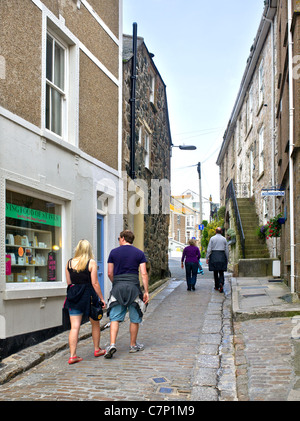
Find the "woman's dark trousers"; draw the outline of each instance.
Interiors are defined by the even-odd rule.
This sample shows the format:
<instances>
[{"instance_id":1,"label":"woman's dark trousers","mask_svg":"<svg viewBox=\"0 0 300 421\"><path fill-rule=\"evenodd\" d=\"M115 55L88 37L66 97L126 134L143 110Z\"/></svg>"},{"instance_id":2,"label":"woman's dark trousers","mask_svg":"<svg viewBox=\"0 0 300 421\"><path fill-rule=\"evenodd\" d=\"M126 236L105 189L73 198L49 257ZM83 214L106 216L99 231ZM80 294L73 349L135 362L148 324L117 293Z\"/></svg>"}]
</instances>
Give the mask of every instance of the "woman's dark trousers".
<instances>
[{"instance_id":1,"label":"woman's dark trousers","mask_svg":"<svg viewBox=\"0 0 300 421\"><path fill-rule=\"evenodd\" d=\"M197 280L198 263L190 262L185 262L186 274L186 276L187 288L190 290L193 286L194 288Z\"/></svg>"}]
</instances>

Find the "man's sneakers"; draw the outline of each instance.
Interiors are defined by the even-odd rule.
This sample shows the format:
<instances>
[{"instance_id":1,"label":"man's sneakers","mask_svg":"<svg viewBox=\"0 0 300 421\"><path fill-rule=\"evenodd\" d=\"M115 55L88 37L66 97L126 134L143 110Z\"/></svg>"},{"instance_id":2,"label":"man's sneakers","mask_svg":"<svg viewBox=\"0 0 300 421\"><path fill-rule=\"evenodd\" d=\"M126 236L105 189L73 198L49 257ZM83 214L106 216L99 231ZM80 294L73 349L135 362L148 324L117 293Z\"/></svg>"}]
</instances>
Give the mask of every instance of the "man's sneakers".
<instances>
[{"instance_id":1,"label":"man's sneakers","mask_svg":"<svg viewBox=\"0 0 300 421\"><path fill-rule=\"evenodd\" d=\"M111 359L116 351L117 351L116 345L114 344L110 344L106 349L106 353L104 356L104 358L109 359ZM130 347L129 353L136 353L136 352L144 350L144 345L137 342L136 341L136 345Z\"/></svg>"},{"instance_id":2,"label":"man's sneakers","mask_svg":"<svg viewBox=\"0 0 300 421\"><path fill-rule=\"evenodd\" d=\"M114 356L113 355L117 350L116 346L114 345L116 344L111 344L111 345L107 347L106 351L106 355L105 353L104 358L109 359L110 359Z\"/></svg>"},{"instance_id":3,"label":"man's sneakers","mask_svg":"<svg viewBox=\"0 0 300 421\"><path fill-rule=\"evenodd\" d=\"M133 353L144 350L144 346L143 344L139 344L137 341L135 346L130 346L130 348L129 353Z\"/></svg>"}]
</instances>

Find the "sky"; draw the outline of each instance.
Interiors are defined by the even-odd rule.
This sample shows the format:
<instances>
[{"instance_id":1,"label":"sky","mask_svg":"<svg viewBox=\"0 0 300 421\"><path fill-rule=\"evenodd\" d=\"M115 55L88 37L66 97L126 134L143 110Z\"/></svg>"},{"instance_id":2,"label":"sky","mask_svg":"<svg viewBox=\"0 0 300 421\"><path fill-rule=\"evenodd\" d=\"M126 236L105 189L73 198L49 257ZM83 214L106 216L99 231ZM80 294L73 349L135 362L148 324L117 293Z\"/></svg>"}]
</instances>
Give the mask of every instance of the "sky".
<instances>
[{"instance_id":1,"label":"sky","mask_svg":"<svg viewBox=\"0 0 300 421\"><path fill-rule=\"evenodd\" d=\"M133 22L137 23L138 36L143 37L148 50L154 54L154 61L167 88L168 108L173 145L194 145L198 149L194 151L183 151L178 148L172 148L171 173L171 195L178 195L189 189L199 193L199 181L196 163L201 162L202 195L204 203L211 194L213 202L219 203L219 168L216 164L224 133L230 118L253 42L258 30L264 8L264 0L216 0L212 1L202 0L123 0L123 33L131 35Z\"/></svg>"}]
</instances>

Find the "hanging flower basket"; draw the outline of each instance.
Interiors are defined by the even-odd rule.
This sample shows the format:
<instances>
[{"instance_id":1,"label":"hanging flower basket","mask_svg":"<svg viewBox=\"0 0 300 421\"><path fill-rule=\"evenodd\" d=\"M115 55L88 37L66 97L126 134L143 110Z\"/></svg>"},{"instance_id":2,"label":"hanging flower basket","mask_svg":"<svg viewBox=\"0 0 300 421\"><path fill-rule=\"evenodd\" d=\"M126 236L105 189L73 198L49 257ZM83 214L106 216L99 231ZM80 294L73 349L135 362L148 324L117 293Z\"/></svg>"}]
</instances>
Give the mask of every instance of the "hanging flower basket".
<instances>
[{"instance_id":1,"label":"hanging flower basket","mask_svg":"<svg viewBox=\"0 0 300 421\"><path fill-rule=\"evenodd\" d=\"M267 226L266 239L272 238L275 237L280 237L281 233L281 227L282 223L278 221L281 219L284 219L280 213L279 215L278 215L269 221L267 222Z\"/></svg>"}]
</instances>

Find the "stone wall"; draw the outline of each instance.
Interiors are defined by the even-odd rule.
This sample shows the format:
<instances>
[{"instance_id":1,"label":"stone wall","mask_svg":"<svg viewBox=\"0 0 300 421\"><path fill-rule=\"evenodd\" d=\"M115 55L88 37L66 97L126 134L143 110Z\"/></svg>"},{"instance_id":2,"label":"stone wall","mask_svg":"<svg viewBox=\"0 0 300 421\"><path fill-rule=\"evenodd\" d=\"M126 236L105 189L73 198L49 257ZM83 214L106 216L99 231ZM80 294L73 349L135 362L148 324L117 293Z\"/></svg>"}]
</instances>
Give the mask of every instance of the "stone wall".
<instances>
[{"instance_id":1,"label":"stone wall","mask_svg":"<svg viewBox=\"0 0 300 421\"><path fill-rule=\"evenodd\" d=\"M169 210L162 203L164 199L169 201L170 195L169 187L170 173L170 147L171 143L165 85L142 39L139 37L137 60L136 109L136 142L135 167L136 179L142 180L147 189L144 205L144 228L143 232L144 250L148 257L151 264L150 283L169 275L168 262L168 242ZM123 61L123 169L129 176L130 172L130 154L131 146L130 127L131 109L130 105L131 89L131 78L132 62L131 56ZM166 187L159 192L159 204L150 189L155 179ZM133 229L134 220L128 211L124 216L124 228ZM159 205L159 213L154 213L151 209L154 203ZM131 37L124 37L130 50ZM150 97L152 88L154 88L154 97ZM124 188L128 189L128 183L126 182ZM149 148L147 153L147 142L149 142Z\"/></svg>"}]
</instances>

